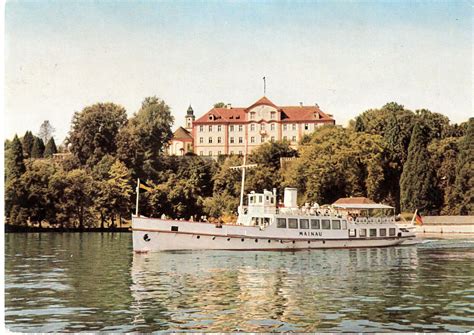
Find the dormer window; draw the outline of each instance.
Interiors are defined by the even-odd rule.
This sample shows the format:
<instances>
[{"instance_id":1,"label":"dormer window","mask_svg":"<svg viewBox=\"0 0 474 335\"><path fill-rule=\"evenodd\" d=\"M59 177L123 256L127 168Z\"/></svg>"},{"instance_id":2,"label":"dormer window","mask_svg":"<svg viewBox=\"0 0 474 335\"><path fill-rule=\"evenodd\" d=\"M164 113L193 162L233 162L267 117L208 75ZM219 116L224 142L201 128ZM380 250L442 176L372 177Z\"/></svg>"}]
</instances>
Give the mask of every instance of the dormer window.
<instances>
[{"instance_id":1,"label":"dormer window","mask_svg":"<svg viewBox=\"0 0 474 335\"><path fill-rule=\"evenodd\" d=\"M209 120L211 120L211 121L215 120L215 116L211 114L210 116L209 114Z\"/></svg>"},{"instance_id":2,"label":"dormer window","mask_svg":"<svg viewBox=\"0 0 474 335\"><path fill-rule=\"evenodd\" d=\"M318 112L315 112L314 115L315 120L316 119L320 119L320 116Z\"/></svg>"}]
</instances>

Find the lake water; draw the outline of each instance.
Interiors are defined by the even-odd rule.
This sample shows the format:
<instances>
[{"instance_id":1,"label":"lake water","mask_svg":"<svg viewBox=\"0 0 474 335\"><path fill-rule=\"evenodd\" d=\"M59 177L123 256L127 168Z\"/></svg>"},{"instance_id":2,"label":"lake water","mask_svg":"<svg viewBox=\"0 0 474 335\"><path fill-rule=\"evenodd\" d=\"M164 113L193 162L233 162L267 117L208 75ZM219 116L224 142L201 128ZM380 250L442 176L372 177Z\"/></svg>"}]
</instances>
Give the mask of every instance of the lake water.
<instances>
[{"instance_id":1,"label":"lake water","mask_svg":"<svg viewBox=\"0 0 474 335\"><path fill-rule=\"evenodd\" d=\"M392 331L433 331L464 332L474 329L474 238L429 241L417 246L364 249L320 250L293 252L231 252L225 251L173 252L133 255L130 233L55 233L5 234L5 316L7 328L17 332L104 331L206 331L281 332L342 331L365 332Z\"/></svg>"}]
</instances>

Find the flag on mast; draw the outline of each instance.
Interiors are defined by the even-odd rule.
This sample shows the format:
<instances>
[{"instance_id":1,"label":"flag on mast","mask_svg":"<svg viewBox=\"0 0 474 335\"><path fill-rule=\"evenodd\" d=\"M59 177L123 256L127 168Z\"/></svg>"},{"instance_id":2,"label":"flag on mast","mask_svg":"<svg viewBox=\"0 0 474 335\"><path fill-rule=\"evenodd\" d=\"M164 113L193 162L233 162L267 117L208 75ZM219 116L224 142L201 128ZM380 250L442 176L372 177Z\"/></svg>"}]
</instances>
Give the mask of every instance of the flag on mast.
<instances>
[{"instance_id":1,"label":"flag on mast","mask_svg":"<svg viewBox=\"0 0 474 335\"><path fill-rule=\"evenodd\" d=\"M415 217L415 221L417 225L423 225L423 221L421 215L418 213L416 213Z\"/></svg>"}]
</instances>

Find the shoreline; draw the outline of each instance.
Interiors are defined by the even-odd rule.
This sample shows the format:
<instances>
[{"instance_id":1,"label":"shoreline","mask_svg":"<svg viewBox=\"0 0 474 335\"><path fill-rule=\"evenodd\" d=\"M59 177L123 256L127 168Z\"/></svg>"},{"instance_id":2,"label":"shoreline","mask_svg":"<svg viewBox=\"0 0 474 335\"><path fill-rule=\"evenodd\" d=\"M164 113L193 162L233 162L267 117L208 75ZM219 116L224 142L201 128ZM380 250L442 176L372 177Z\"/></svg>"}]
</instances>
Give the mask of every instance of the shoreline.
<instances>
[{"instance_id":1,"label":"shoreline","mask_svg":"<svg viewBox=\"0 0 474 335\"><path fill-rule=\"evenodd\" d=\"M52 228L41 227L19 226L4 224L4 232L7 233L68 233L76 233L91 232L95 233L112 232L124 232L131 233L130 227L99 228L101 227L87 228Z\"/></svg>"}]
</instances>

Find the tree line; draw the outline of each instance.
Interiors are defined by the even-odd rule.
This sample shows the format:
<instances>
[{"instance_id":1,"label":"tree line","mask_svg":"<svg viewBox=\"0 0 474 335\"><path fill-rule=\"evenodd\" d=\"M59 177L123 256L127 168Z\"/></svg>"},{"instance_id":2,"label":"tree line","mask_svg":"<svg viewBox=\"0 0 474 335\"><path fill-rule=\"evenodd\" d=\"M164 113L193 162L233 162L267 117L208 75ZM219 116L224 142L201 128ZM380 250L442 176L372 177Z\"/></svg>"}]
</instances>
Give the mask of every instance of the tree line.
<instances>
[{"instance_id":1,"label":"tree line","mask_svg":"<svg viewBox=\"0 0 474 335\"><path fill-rule=\"evenodd\" d=\"M19 225L48 223L62 228L115 227L129 219L135 208L135 186L138 177L149 187L140 194L140 214L150 217L166 216L172 218L197 219L204 216L216 220L229 220L235 217L240 191L240 172L229 168L242 163L242 157L233 155L220 157L216 160L190 154L180 157L166 155L164 151L172 136L171 128L174 121L169 107L163 100L156 97L146 97L140 109L129 118L122 106L112 103L97 103L74 113L69 133L61 149L67 155L51 158L58 150L52 136L53 129L49 123L42 125L37 136L28 131L23 137L5 141L5 214L7 223ZM248 170L245 192L276 188L281 196L284 187L298 187L300 204L311 202L328 205L341 197L363 196L395 206L398 211L412 211L417 209L423 214L445 214L460 215L473 214L473 158L474 118L459 125L450 123L446 116L423 109L413 112L396 103L389 103L381 108L363 112L345 128L331 125L318 128L313 134L305 135L296 151L286 142L265 143L249 155L249 162L258 163L258 168ZM281 158L288 158L282 167Z\"/></svg>"}]
</instances>

